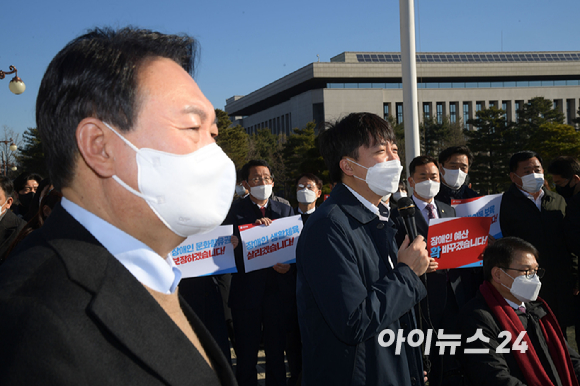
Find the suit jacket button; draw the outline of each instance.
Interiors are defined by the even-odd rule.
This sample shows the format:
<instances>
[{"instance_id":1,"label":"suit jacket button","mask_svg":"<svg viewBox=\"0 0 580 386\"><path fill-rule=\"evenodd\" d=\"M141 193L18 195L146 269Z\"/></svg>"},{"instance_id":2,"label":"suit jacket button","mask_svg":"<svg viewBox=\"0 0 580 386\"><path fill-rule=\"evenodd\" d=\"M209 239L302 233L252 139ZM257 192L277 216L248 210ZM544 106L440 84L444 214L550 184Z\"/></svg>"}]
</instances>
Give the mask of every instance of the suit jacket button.
<instances>
[{"instance_id":1,"label":"suit jacket button","mask_svg":"<svg viewBox=\"0 0 580 386\"><path fill-rule=\"evenodd\" d=\"M378 229L383 229L384 227L384 223L382 222L380 222L377 226Z\"/></svg>"}]
</instances>

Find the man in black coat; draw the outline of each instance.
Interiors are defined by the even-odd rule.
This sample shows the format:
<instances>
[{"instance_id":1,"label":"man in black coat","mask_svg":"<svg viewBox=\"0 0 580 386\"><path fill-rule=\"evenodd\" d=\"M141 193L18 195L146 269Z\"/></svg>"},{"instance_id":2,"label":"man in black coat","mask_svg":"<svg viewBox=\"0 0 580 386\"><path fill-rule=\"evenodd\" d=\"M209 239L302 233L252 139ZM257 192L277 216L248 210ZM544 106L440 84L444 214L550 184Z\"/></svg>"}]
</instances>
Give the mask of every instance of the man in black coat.
<instances>
[{"instance_id":1,"label":"man in black coat","mask_svg":"<svg viewBox=\"0 0 580 386\"><path fill-rule=\"evenodd\" d=\"M478 197L480 195L468 186L468 178L469 168L473 161L473 155L467 146L454 146L446 149L440 153L438 158L441 176L441 185L439 193L435 196L436 200L440 201L446 204L450 205L452 199L462 199Z\"/></svg>"},{"instance_id":2,"label":"man in black coat","mask_svg":"<svg viewBox=\"0 0 580 386\"><path fill-rule=\"evenodd\" d=\"M286 372L284 362L284 355L287 320L291 306L292 296L292 276L289 264L278 264L272 267L245 273L242 245L241 241L234 251L238 273L232 275L229 299L233 322L236 347L236 379L240 385L257 385L257 357L263 330L264 347L266 356L266 381L268 385L286 386ZM252 160L242 167L241 174L244 186L251 193L245 198L234 202L224 223L234 225L234 237L240 238L239 226L249 224L270 225L273 220L294 215L293 209L289 205L270 199L274 182L269 166L264 160Z\"/></svg>"},{"instance_id":3,"label":"man in black coat","mask_svg":"<svg viewBox=\"0 0 580 386\"><path fill-rule=\"evenodd\" d=\"M321 152L330 171L331 180L337 183L329 197L309 218L303 229L297 248L297 292L298 314L303 345L303 374L302 385L324 385L407 386L424 384L420 349L406 344L382 347L381 333L385 330L406 335L417 327L413 308L425 295L425 290L418 277L426 271L429 263L423 237L419 236L413 243L404 242L397 252L394 224L380 212L379 207L382 197L397 190L402 167L394 144L394 131L387 122L372 113L352 113L322 133L319 138Z\"/></svg>"},{"instance_id":4,"label":"man in black coat","mask_svg":"<svg viewBox=\"0 0 580 386\"><path fill-rule=\"evenodd\" d=\"M214 109L190 75L194 64L195 40L183 35L169 35L129 27L120 30L96 29L70 42L50 63L40 85L37 102L36 118L52 183L64 194L60 205L56 206L44 226L23 241L0 268L0 383L8 385L50 384L55 385L236 385L229 364L205 327L177 293L181 274L168 254L188 236L213 229L223 221L234 193L235 166L212 139L218 134Z\"/></svg>"},{"instance_id":5,"label":"man in black coat","mask_svg":"<svg viewBox=\"0 0 580 386\"><path fill-rule=\"evenodd\" d=\"M548 172L552 175L552 179L556 187L556 191L565 198L567 203L565 221L566 240L568 248L577 257L573 261L573 285L574 305L575 309L574 316L575 333L577 346L580 347L580 298L579 291L580 285L578 271L578 257L580 257L580 164L574 157L562 156L557 158L549 165Z\"/></svg>"},{"instance_id":6,"label":"man in black coat","mask_svg":"<svg viewBox=\"0 0 580 386\"><path fill-rule=\"evenodd\" d=\"M537 296L539 286L544 287L544 282L539 281L544 272L538 263L538 251L533 245L521 239L513 237L504 237L485 249L483 260L483 266L485 281L477 295L461 309L456 329L461 335L462 342L458 356L467 385L575 385L580 374L580 356L568 346L553 314L546 303ZM526 351L522 352L517 348L525 345ZM512 337L506 337L507 331Z\"/></svg>"},{"instance_id":7,"label":"man in black coat","mask_svg":"<svg viewBox=\"0 0 580 386\"><path fill-rule=\"evenodd\" d=\"M510 160L510 178L513 182L503 195L500 210L500 224L503 236L516 236L533 244L539 251L540 264L547 270L540 295L546 300L556 315L563 330L570 324L572 316L570 312L573 299L573 257L567 247L564 217L566 212L566 203L563 197L549 190L544 187L544 174L541 157L533 151L522 151L513 155Z\"/></svg>"},{"instance_id":8,"label":"man in black coat","mask_svg":"<svg viewBox=\"0 0 580 386\"><path fill-rule=\"evenodd\" d=\"M10 209L14 201L13 197L14 191L13 185L10 179L0 175L0 258L0 265L6 256L4 256L11 244L18 234L26 224L26 222L14 214Z\"/></svg>"}]
</instances>

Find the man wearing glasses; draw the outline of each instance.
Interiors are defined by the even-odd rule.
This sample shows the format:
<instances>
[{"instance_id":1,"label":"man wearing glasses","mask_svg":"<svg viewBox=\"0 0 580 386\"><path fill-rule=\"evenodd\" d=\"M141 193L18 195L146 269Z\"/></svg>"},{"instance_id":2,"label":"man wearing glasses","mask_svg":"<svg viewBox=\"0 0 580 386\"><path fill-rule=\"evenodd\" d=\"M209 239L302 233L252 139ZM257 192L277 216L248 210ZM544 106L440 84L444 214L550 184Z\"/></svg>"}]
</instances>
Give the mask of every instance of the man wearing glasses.
<instances>
[{"instance_id":1,"label":"man wearing glasses","mask_svg":"<svg viewBox=\"0 0 580 386\"><path fill-rule=\"evenodd\" d=\"M232 312L237 358L236 378L240 386L249 385L256 385L257 379L256 365L262 332L266 357L266 378L269 385L286 385L286 372L284 362L284 351L286 335L286 323L292 298L292 276L289 272L290 265L279 263L272 267L245 273L241 243L234 249L238 273L232 275L229 303ZM270 225L272 220L295 215L290 206L272 199L274 180L268 162L261 160L252 160L241 168L242 185L249 191L249 195L243 199L235 201L224 223L234 225L234 236L240 237L238 226L247 224Z\"/></svg>"},{"instance_id":2,"label":"man wearing glasses","mask_svg":"<svg viewBox=\"0 0 580 386\"><path fill-rule=\"evenodd\" d=\"M580 356L567 345L555 316L545 301L537 296L542 285L540 281L545 272L538 264L538 251L532 244L515 237L506 237L487 247L483 257L483 268L485 280L475 298L466 304L461 311L458 324L462 342L459 358L468 385L487 385L491 384L508 385L578 385L578 377L580 373Z\"/></svg>"}]
</instances>

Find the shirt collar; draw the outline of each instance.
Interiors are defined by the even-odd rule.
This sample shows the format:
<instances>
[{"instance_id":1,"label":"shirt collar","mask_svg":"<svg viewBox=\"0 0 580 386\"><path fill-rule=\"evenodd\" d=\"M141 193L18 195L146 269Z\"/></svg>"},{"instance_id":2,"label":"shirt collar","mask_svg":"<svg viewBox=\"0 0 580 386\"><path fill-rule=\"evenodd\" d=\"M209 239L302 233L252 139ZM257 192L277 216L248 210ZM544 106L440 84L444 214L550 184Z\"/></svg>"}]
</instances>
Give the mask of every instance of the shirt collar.
<instances>
[{"instance_id":1,"label":"shirt collar","mask_svg":"<svg viewBox=\"0 0 580 386\"><path fill-rule=\"evenodd\" d=\"M366 199L361 195L352 189L352 188L345 184L343 184L363 205L364 206L373 213L377 215L382 221L386 221L389 219L387 218L386 218L380 214L379 208Z\"/></svg>"},{"instance_id":2,"label":"shirt collar","mask_svg":"<svg viewBox=\"0 0 580 386\"><path fill-rule=\"evenodd\" d=\"M313 208L305 212L303 212L300 208L299 206L298 209L298 213L301 214L312 214L316 209L316 207Z\"/></svg>"},{"instance_id":3,"label":"shirt collar","mask_svg":"<svg viewBox=\"0 0 580 386\"><path fill-rule=\"evenodd\" d=\"M508 304L509 305L516 310L519 310L519 307L523 307L526 308L524 303L518 304L506 298L504 298Z\"/></svg>"},{"instance_id":4,"label":"shirt collar","mask_svg":"<svg viewBox=\"0 0 580 386\"><path fill-rule=\"evenodd\" d=\"M63 197L61 203L62 207L94 236L139 282L156 291L167 294L174 293L182 275L180 270L174 266L174 261L168 256L164 259L145 244L92 213Z\"/></svg>"},{"instance_id":5,"label":"shirt collar","mask_svg":"<svg viewBox=\"0 0 580 386\"><path fill-rule=\"evenodd\" d=\"M540 211L541 209L541 203L542 199L545 194L544 190L542 189L540 189L540 193L537 198L534 198L530 193L526 191L521 189L516 185L517 188L529 199L533 202L534 202L536 206Z\"/></svg>"}]
</instances>

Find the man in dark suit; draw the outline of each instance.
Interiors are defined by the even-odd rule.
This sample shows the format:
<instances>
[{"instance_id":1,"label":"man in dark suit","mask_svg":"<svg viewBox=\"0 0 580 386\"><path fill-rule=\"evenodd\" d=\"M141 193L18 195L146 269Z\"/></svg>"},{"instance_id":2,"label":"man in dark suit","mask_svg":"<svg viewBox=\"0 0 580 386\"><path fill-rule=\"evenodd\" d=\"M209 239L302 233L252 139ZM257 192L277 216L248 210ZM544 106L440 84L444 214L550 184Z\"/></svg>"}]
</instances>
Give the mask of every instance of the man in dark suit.
<instances>
[{"instance_id":1,"label":"man in dark suit","mask_svg":"<svg viewBox=\"0 0 580 386\"><path fill-rule=\"evenodd\" d=\"M540 294L554 312L563 331L573 321L572 306L574 289L573 266L577 258L572 255L566 246L566 225L565 221L566 203L563 197L556 193L544 188L544 173L541 156L533 151L521 151L513 155L510 160L510 178L512 183L508 189L503 195L500 210L500 224L503 236L513 236L518 237L534 245L539 251L542 266L546 269L546 273Z\"/></svg>"},{"instance_id":2,"label":"man in dark suit","mask_svg":"<svg viewBox=\"0 0 580 386\"><path fill-rule=\"evenodd\" d=\"M0 265L3 260L8 249L13 241L21 230L26 224L26 222L14 214L10 209L14 201L13 197L14 191L12 180L4 176L0 176L0 258Z\"/></svg>"},{"instance_id":3,"label":"man in dark suit","mask_svg":"<svg viewBox=\"0 0 580 386\"><path fill-rule=\"evenodd\" d=\"M422 235L410 244L408 240L397 250L394 224L378 210L382 197L397 190L402 167L394 145L394 131L388 122L372 113L351 113L319 135L320 149L330 173L331 180L337 183L329 197L309 218L303 229L297 248L297 292L298 314L303 345L303 374L302 385L390 385L407 386L424 384L420 349L406 344L382 347L381 332L387 330L407 336L416 326L413 308L425 295L425 290L419 278L427 269L429 262Z\"/></svg>"},{"instance_id":4,"label":"man in dark suit","mask_svg":"<svg viewBox=\"0 0 580 386\"><path fill-rule=\"evenodd\" d=\"M541 280L545 271L538 263L541 256L536 248L530 243L516 237L504 237L485 249L483 259L483 267L485 280L476 296L461 309L458 320L456 332L461 334L462 343L457 357L461 363L466 385L577 385L580 373L580 356L569 347L548 304L538 296L539 289L545 285ZM507 332L512 337L505 337Z\"/></svg>"},{"instance_id":5,"label":"man in dark suit","mask_svg":"<svg viewBox=\"0 0 580 386\"><path fill-rule=\"evenodd\" d=\"M257 385L257 359L262 335L266 357L266 385L286 386L286 372L284 362L284 355L286 332L286 325L292 298L292 277L289 264L277 264L272 267L245 273L241 241L234 250L238 273L232 275L229 302L232 313L237 356L236 377L239 385ZM264 160L252 160L242 167L241 173L244 185L250 193L246 198L234 202L224 223L234 225L234 235L240 238L238 226L247 224L270 225L273 220L294 215L293 209L288 205L270 199L274 182L269 166Z\"/></svg>"},{"instance_id":6,"label":"man in dark suit","mask_svg":"<svg viewBox=\"0 0 580 386\"><path fill-rule=\"evenodd\" d=\"M412 198L416 206L415 219L418 234L427 238L429 222L432 219L455 217L455 210L447 204L434 199L440 189L440 175L436 159L429 156L420 156L413 159L409 166L409 184L413 190ZM457 314L459 308L455 296L456 282L460 281L461 270L446 270L434 271L437 263L433 262L425 277L425 284L427 291L427 297L421 301L422 326L424 330L445 328L449 329L453 316ZM438 348L432 343L430 360L431 364L430 385L440 385L443 377L443 358L438 355ZM402 243L406 230L401 217L396 214L392 214L400 232L398 236L398 242Z\"/></svg>"},{"instance_id":7,"label":"man in dark suit","mask_svg":"<svg viewBox=\"0 0 580 386\"><path fill-rule=\"evenodd\" d=\"M230 366L202 323L176 292L181 275L168 254L188 236L213 229L223 221L234 193L235 167L213 140L217 133L214 110L191 76L195 53L195 42L192 38L130 28L116 29L94 29L69 43L51 62L43 78L38 94L36 116L51 181L63 194L62 205L55 207L44 226L21 243L0 269L0 383L10 385L52 384L121 385L235 385Z\"/></svg>"}]
</instances>

